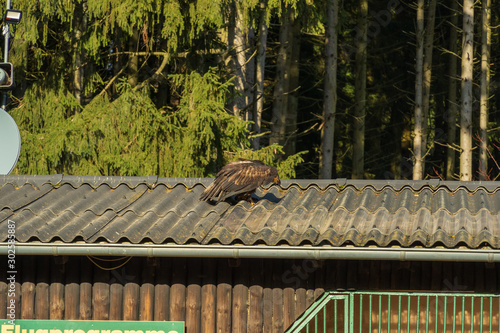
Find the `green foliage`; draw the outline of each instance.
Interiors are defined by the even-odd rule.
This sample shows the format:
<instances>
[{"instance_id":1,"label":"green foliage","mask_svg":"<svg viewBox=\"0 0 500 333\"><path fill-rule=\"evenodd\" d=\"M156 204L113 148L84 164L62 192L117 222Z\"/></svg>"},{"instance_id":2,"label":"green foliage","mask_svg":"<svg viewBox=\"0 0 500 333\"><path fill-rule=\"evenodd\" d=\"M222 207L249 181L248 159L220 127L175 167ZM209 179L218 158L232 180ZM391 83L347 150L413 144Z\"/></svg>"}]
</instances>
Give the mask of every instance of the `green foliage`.
<instances>
[{"instance_id":1,"label":"green foliage","mask_svg":"<svg viewBox=\"0 0 500 333\"><path fill-rule=\"evenodd\" d=\"M174 88L181 97L179 107L173 114L178 125L183 129L173 141L166 141L166 150L175 157L176 163L171 166L173 174L180 173L179 167L184 169L188 177L199 177L204 175L207 168L214 168L222 161L223 152L237 148L242 142L246 142L246 123L227 113L224 109L225 101L230 84L229 82L221 83L219 77L213 69L203 75L195 72L185 75L178 74L169 76Z\"/></svg>"},{"instance_id":2,"label":"green foliage","mask_svg":"<svg viewBox=\"0 0 500 333\"><path fill-rule=\"evenodd\" d=\"M15 173L28 174L37 174L60 173L65 172L65 165L71 160L71 156L67 156L67 146L71 144L70 136L73 129L70 116L72 111L80 107L72 95L67 93L62 87L59 91L47 90L40 86L36 85L27 91L20 106L11 112L12 115L19 127L22 140L22 146L19 160L16 166Z\"/></svg>"},{"instance_id":3,"label":"green foliage","mask_svg":"<svg viewBox=\"0 0 500 333\"><path fill-rule=\"evenodd\" d=\"M267 147L250 154L248 138L249 124L225 111L231 83L214 69L207 71L210 61L197 68L189 65L194 58L178 59L174 54L207 49L218 44L222 29L227 22L225 15L229 1L192 0L187 2L150 0L143 1L85 0L39 1L15 0L12 7L23 11L23 20L15 29L10 57L16 69L17 86L11 112L19 125L23 142L21 155L14 173L41 174L59 173L86 175L155 175L177 177L200 177L216 173L222 165L238 154L264 160L275 166L276 152L282 151L280 146ZM128 85L125 71L118 77L113 76L124 67L130 55L122 53L115 56L116 52L149 50L172 53L167 66L154 82L137 92ZM158 67L160 57L152 56L139 59L139 69L142 75L151 75ZM294 177L294 167L302 159L299 154L279 164L281 177ZM75 77L78 73L84 77L80 104L75 97ZM180 98L178 104L156 103L159 93ZM241 3L246 15L260 6L258 0L248 0ZM272 0L270 10L281 10L281 2ZM131 47L128 42L139 33L138 45ZM106 94L99 94L106 85ZM0 6L5 6L5 1L0 0ZM108 86L112 77L115 82Z\"/></svg>"},{"instance_id":4,"label":"green foliage","mask_svg":"<svg viewBox=\"0 0 500 333\"><path fill-rule=\"evenodd\" d=\"M240 159L259 160L269 165L274 166L278 169L280 178L286 179L296 178L296 168L300 163L304 162L303 156L308 152L306 151L302 151L287 157L285 160L278 160L276 156L283 153L282 147L276 143L257 150L243 149L238 150L233 153L226 154L226 163Z\"/></svg>"},{"instance_id":5,"label":"green foliage","mask_svg":"<svg viewBox=\"0 0 500 333\"><path fill-rule=\"evenodd\" d=\"M247 123L225 111L224 107L230 83L222 81L214 69L202 75L196 72L183 75L173 75L169 77L181 98L178 108L174 109L157 108L151 100L146 89L142 91L132 90L124 78L119 84L120 97L113 101L104 97L95 99L81 110L75 99L63 86L56 92L36 85L29 90L20 105L12 113L21 130L23 149L14 173L27 174L44 174L57 173L87 175L155 175L171 177L201 177L214 173L225 163L233 158L242 157L262 160L274 166L275 153L281 152L281 147L274 145L255 152L249 151L246 137ZM303 160L298 153L278 165L282 177L294 177L294 166Z\"/></svg>"},{"instance_id":6,"label":"green foliage","mask_svg":"<svg viewBox=\"0 0 500 333\"><path fill-rule=\"evenodd\" d=\"M164 139L164 133L168 131L171 125L143 92L135 92L127 87L118 99L112 102L104 98L97 98L80 113L76 114L71 120L74 130L72 139L73 145L68 148L68 153L77 157L77 169L67 171L77 174L124 175L150 175L159 173L159 156L160 152L158 139Z\"/></svg>"},{"instance_id":7,"label":"green foliage","mask_svg":"<svg viewBox=\"0 0 500 333\"><path fill-rule=\"evenodd\" d=\"M295 177L295 169L299 178L316 178L321 148L325 36L326 0L188 0L119 0L12 0L12 7L23 11L22 22L10 28L12 46L9 59L14 65L16 85L10 107L21 130L23 145L16 173L44 174L48 173L125 175L198 176L213 175L226 162L240 157L258 159L279 167L281 178ZM369 6L366 114L365 178L411 178L412 103L415 87L414 74L414 9L403 1L370 1ZM229 96L227 78L209 67L227 68L230 54L228 30L233 8L237 7L245 25L257 31L261 17L261 4L267 4L268 39L266 52L264 104L260 144L265 145L273 122L274 90L278 57L280 25L291 7L300 27L299 89L292 91L298 102L297 128L284 135L296 139L294 149L301 152L279 163L280 147L272 146L253 151L249 149L247 123L233 117L224 107ZM335 177L350 177L352 172L352 107L355 103L355 48L359 33L357 26L359 2L339 1L337 91L337 112L335 118ZM446 52L455 24L446 23L454 14L453 9L439 2L437 20L446 24L436 25L433 64L429 118L428 154L426 158L426 174L444 173L448 149L459 143L447 133L450 106L460 102L448 100L449 77L460 76L449 73L450 53ZM492 83L488 134L491 142L497 142L500 104ZM127 85L126 76L135 77L142 91L135 91ZM498 21L500 6L496 3L491 5L493 22ZM500 160L500 154L490 142L491 159ZM492 38L491 55L499 48L498 39ZM248 55L256 55L250 33ZM480 78L478 65L473 78ZM479 46L473 58L480 59ZM5 8L6 0L0 0L0 8ZM476 121L472 124L474 132L479 129ZM491 68L495 73L495 61L491 61ZM481 16L474 22L479 26Z\"/></svg>"}]
</instances>

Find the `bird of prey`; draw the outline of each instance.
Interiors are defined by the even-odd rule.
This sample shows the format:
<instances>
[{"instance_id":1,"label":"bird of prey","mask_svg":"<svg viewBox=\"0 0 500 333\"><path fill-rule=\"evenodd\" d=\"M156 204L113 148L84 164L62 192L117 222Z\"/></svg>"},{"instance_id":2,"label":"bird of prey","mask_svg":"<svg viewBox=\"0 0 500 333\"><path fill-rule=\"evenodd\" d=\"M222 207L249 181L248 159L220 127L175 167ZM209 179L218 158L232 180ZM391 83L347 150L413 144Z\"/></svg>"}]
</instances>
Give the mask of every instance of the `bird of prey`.
<instances>
[{"instance_id":1,"label":"bird of prey","mask_svg":"<svg viewBox=\"0 0 500 333\"><path fill-rule=\"evenodd\" d=\"M215 200L219 202L236 194L236 200L244 199L254 204L250 196L259 186L271 183L280 185L280 181L276 167L269 166L258 160L251 160L241 159L241 160L229 163L222 168L217 174L213 183L209 185L201 195L199 200L204 201L210 201Z\"/></svg>"}]
</instances>

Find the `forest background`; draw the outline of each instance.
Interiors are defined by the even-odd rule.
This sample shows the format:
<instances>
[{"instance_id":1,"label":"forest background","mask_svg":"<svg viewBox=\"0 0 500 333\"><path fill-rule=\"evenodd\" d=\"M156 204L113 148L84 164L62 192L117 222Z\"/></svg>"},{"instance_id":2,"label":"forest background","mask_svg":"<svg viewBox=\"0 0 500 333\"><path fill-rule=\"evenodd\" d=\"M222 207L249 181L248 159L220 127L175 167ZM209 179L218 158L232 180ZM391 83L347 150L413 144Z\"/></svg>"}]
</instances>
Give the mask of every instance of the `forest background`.
<instances>
[{"instance_id":1,"label":"forest background","mask_svg":"<svg viewBox=\"0 0 500 333\"><path fill-rule=\"evenodd\" d=\"M241 157L257 159L278 167L283 178L448 179L473 180L494 180L500 173L499 99L495 94L499 84L495 79L497 54L500 49L498 38L500 3L445 0L289 0L38 0L12 0L12 8L23 11L22 23L11 27L10 61L14 64L16 85L10 96L9 111L19 126L22 139L21 155L13 173L21 174L132 175L157 175L165 177L202 177L214 175L223 164Z\"/></svg>"}]
</instances>

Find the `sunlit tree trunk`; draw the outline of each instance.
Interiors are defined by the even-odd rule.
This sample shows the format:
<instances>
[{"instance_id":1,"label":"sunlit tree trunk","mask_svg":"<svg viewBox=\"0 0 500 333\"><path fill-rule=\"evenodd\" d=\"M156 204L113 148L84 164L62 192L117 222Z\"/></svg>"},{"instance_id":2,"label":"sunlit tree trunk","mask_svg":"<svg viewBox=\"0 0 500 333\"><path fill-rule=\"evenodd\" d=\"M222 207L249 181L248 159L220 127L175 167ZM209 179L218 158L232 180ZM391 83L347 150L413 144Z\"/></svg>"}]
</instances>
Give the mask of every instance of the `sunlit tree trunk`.
<instances>
[{"instance_id":1,"label":"sunlit tree trunk","mask_svg":"<svg viewBox=\"0 0 500 333\"><path fill-rule=\"evenodd\" d=\"M482 27L481 50L481 83L480 106L480 138L481 138L479 155L480 169L479 175L481 180L487 180L488 160L488 154L487 150L488 138L487 134L488 124L488 103L489 95L490 73L490 68L489 64L490 60L491 32L490 26L491 14L491 0L483 0L482 5Z\"/></svg>"},{"instance_id":2,"label":"sunlit tree trunk","mask_svg":"<svg viewBox=\"0 0 500 333\"><path fill-rule=\"evenodd\" d=\"M253 120L253 115L251 109L254 101L253 96L252 89L255 78L255 57L250 58L248 53L251 53L254 36L253 31L247 28L244 19L243 5L241 0L236 0L230 3L230 25L228 31L228 42L231 53L230 65L232 73L234 77L233 81L234 87L236 93L230 107L231 107L234 114L244 120Z\"/></svg>"},{"instance_id":3,"label":"sunlit tree trunk","mask_svg":"<svg viewBox=\"0 0 500 333\"><path fill-rule=\"evenodd\" d=\"M425 148L423 145L425 141L423 137L425 133L424 130L424 117L422 104L423 102L423 66L424 44L424 0L418 0L417 7L416 49L415 86L414 127L414 133L413 152L414 156L413 179L418 180L422 179L424 170L424 154Z\"/></svg>"},{"instance_id":4,"label":"sunlit tree trunk","mask_svg":"<svg viewBox=\"0 0 500 333\"><path fill-rule=\"evenodd\" d=\"M231 71L231 73L234 77L232 81L234 86L235 94L230 107L235 116L243 118L242 110L245 108L244 97L245 84L244 82L243 67L245 62L244 57L245 52L244 49L244 39L243 32L241 28L241 21L238 14L239 0L228 2L229 16L228 39L228 46L231 55L229 64Z\"/></svg>"},{"instance_id":5,"label":"sunlit tree trunk","mask_svg":"<svg viewBox=\"0 0 500 333\"><path fill-rule=\"evenodd\" d=\"M464 181L468 181L472 180L472 125L473 79L473 58L474 16L474 0L464 0L463 7L463 37L462 60L462 70L461 74L462 82L461 107L460 143L461 150L460 161L460 180Z\"/></svg>"},{"instance_id":6,"label":"sunlit tree trunk","mask_svg":"<svg viewBox=\"0 0 500 333\"><path fill-rule=\"evenodd\" d=\"M358 18L356 48L356 56L355 99L353 127L353 164L352 179L362 179L364 175L364 158L365 136L366 95L366 78L367 56L367 37L368 15L368 0L360 0L360 5L358 11Z\"/></svg>"},{"instance_id":7,"label":"sunlit tree trunk","mask_svg":"<svg viewBox=\"0 0 500 333\"><path fill-rule=\"evenodd\" d=\"M258 35L257 57L256 64L256 78L255 101L254 130L255 135L261 134L262 115L264 107L264 78L267 42L268 28L267 22L268 16L267 0L261 0L260 7L261 10L260 15ZM260 137L256 136L252 141L253 147L257 151L260 147Z\"/></svg>"},{"instance_id":8,"label":"sunlit tree trunk","mask_svg":"<svg viewBox=\"0 0 500 333\"><path fill-rule=\"evenodd\" d=\"M328 0L326 5L327 21L325 32L325 67L324 90L323 128L322 126L321 140L320 177L327 179L332 177L333 171L334 139L334 129L336 108L337 96L337 84L336 80L337 72L337 38L338 16L338 0Z\"/></svg>"},{"instance_id":9,"label":"sunlit tree trunk","mask_svg":"<svg viewBox=\"0 0 500 333\"><path fill-rule=\"evenodd\" d=\"M457 0L451 0L451 9L452 15L450 19L449 49L448 86L448 107L445 116L445 121L447 124L447 133L448 143L450 146L456 143L457 111L458 111L457 90L458 76L457 78L458 60L458 47L457 43L458 37L458 4ZM449 180L454 179L455 171L455 149L452 147L448 147L447 150L446 173L446 179Z\"/></svg>"},{"instance_id":10,"label":"sunlit tree trunk","mask_svg":"<svg viewBox=\"0 0 500 333\"><path fill-rule=\"evenodd\" d=\"M429 120L430 90L431 86L432 66L432 60L434 44L434 30L435 20L436 4L437 0L430 0L428 9L427 22L424 35L424 56L423 60L422 99L422 113L423 117L422 126L423 131L422 138L422 168L425 173L425 156L427 153L427 142L429 134L429 128L428 124ZM422 178L426 175L422 174Z\"/></svg>"}]
</instances>

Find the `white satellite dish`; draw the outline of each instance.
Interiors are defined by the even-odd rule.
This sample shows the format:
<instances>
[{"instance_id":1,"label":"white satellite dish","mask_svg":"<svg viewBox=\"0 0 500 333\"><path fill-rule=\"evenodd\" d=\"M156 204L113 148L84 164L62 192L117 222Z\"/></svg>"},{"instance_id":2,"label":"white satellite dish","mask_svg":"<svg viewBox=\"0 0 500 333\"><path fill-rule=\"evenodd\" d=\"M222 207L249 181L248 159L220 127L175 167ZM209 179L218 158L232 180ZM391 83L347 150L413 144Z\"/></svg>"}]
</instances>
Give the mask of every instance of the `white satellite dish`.
<instances>
[{"instance_id":1,"label":"white satellite dish","mask_svg":"<svg viewBox=\"0 0 500 333\"><path fill-rule=\"evenodd\" d=\"M21 139L19 130L17 125L13 118L4 110L0 108L0 175L5 175L10 173L16 165L19 155L21 147Z\"/></svg>"}]
</instances>

